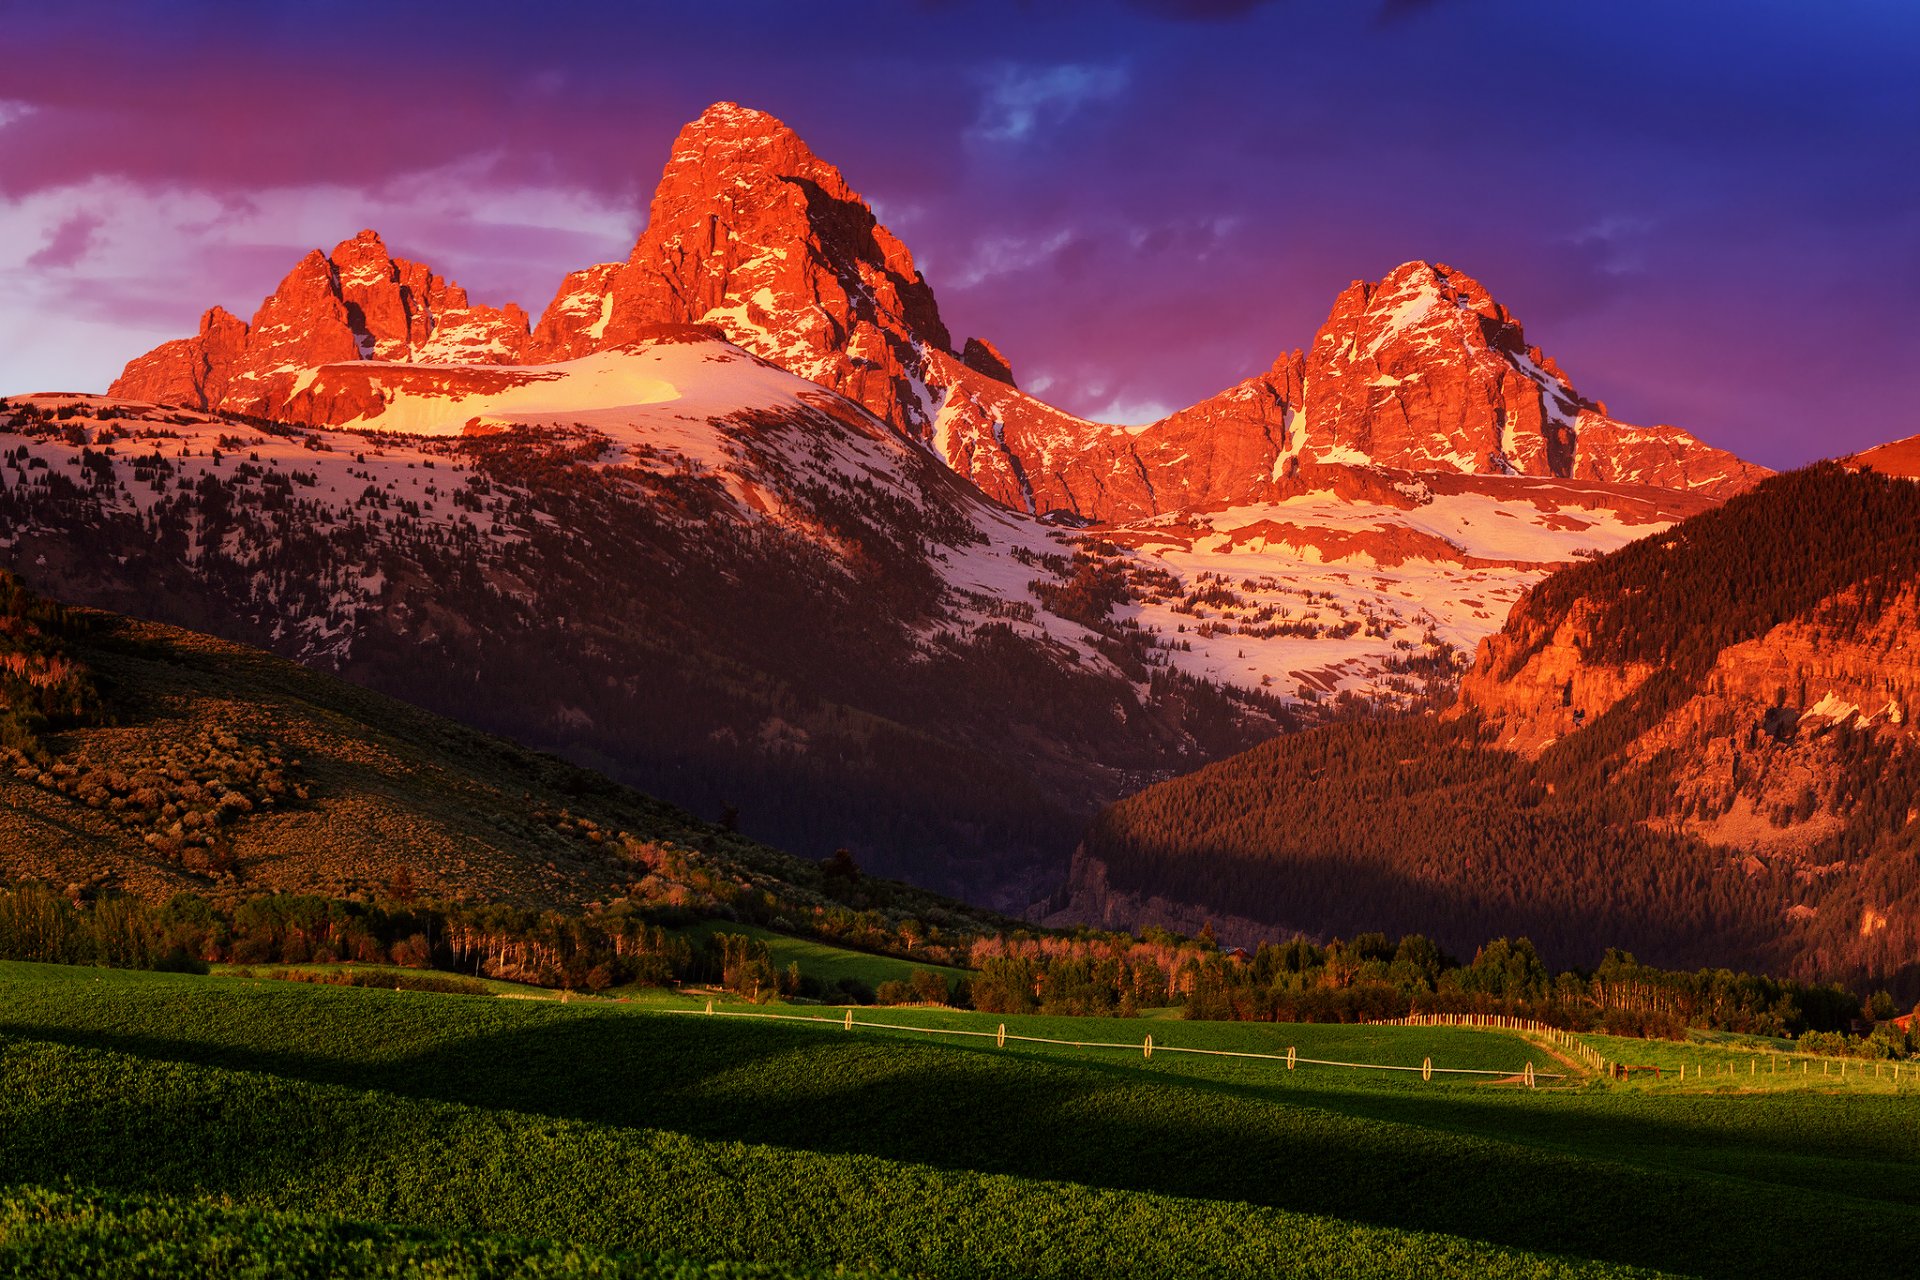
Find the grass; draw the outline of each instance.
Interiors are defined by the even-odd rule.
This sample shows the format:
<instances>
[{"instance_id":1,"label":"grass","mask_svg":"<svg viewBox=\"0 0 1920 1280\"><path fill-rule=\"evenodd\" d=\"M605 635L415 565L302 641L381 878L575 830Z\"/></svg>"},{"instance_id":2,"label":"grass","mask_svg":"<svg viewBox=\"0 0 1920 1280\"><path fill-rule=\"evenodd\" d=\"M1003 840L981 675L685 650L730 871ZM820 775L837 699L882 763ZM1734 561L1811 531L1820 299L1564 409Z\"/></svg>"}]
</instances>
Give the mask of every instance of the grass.
<instances>
[{"instance_id":1,"label":"grass","mask_svg":"<svg viewBox=\"0 0 1920 1280\"><path fill-rule=\"evenodd\" d=\"M1695 1035L1684 1041L1642 1040L1586 1034L1580 1038L1614 1062L1659 1068L1659 1076L1637 1072L1629 1078L1631 1087L1642 1089L1728 1092L1825 1092L1852 1095L1875 1093L1920 1099L1920 1062L1893 1063L1790 1052L1792 1042L1767 1038Z\"/></svg>"},{"instance_id":2,"label":"grass","mask_svg":"<svg viewBox=\"0 0 1920 1280\"><path fill-rule=\"evenodd\" d=\"M332 1280L337 1276L530 1280L802 1280L879 1275L822 1267L697 1262L669 1255L626 1253L547 1241L525 1241L473 1233L432 1231L219 1205L189 1199L60 1191L30 1187L0 1190L0 1277L40 1280L69 1275L94 1280L198 1280L210 1276L255 1276L286 1280Z\"/></svg>"},{"instance_id":3,"label":"grass","mask_svg":"<svg viewBox=\"0 0 1920 1280\"><path fill-rule=\"evenodd\" d=\"M969 970L846 949L816 940L795 937L753 925L719 921L704 921L677 931L698 945L718 933L743 934L766 944L774 967L783 972L790 964L799 963L802 972L831 986L844 978L852 978L874 987L887 980L908 980L916 970L930 969L950 980L969 976Z\"/></svg>"},{"instance_id":4,"label":"grass","mask_svg":"<svg viewBox=\"0 0 1920 1280\"><path fill-rule=\"evenodd\" d=\"M1523 1276L1671 1274L1744 1278L1826 1238L1847 1240L1851 1275L1906 1275L1898 1243L1920 1226L1920 1129L1907 1099L1803 1092L1749 1097L1587 1086L1552 1090L1208 1058L993 1042L663 1013L658 1006L492 1000L234 979L0 965L0 1186L52 1188L181 1216L232 1213L272 1225L293 1214L324 1239L369 1228L461 1249L576 1249L582 1257L674 1254L805 1268L837 1265L921 1276ZM862 1019L1044 1034L1266 1050L1294 1043L1302 1055L1512 1065L1544 1051L1513 1035L1451 1028L1299 1027L1002 1017L890 1009Z\"/></svg>"}]
</instances>

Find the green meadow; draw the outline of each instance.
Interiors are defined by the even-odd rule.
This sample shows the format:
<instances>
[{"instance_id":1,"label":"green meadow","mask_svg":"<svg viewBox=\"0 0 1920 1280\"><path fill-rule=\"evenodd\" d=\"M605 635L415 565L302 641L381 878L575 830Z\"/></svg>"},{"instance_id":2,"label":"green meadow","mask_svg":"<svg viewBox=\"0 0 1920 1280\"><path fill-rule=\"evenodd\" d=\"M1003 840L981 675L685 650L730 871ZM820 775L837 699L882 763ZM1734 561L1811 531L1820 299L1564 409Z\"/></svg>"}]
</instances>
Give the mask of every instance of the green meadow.
<instances>
[{"instance_id":1,"label":"green meadow","mask_svg":"<svg viewBox=\"0 0 1920 1280\"><path fill-rule=\"evenodd\" d=\"M938 965L925 965L905 959L850 950L813 939L797 937L750 924L704 920L677 931L697 945L720 933L743 935L767 945L772 965L780 971L797 962L806 974L830 986L844 979L853 979L874 988L889 980L907 981L917 969L932 969L950 981L967 976L967 970Z\"/></svg>"},{"instance_id":2,"label":"green meadow","mask_svg":"<svg viewBox=\"0 0 1920 1280\"><path fill-rule=\"evenodd\" d=\"M0 1275L785 1276L1705 1276L1845 1269L1852 1276L1908 1276L1920 1207L1920 1108L1909 1095L1849 1088L1733 1093L1715 1084L1617 1087L1586 1075L1528 1090L1509 1072L1567 1070L1546 1047L1515 1034L1454 1028L1261 1025L993 1016L934 1010L856 1010L897 1030L704 1015L704 1001L535 1001L273 981L0 963ZM1447 1077L1162 1052L1168 1045L1410 1066L1476 1067L1499 1075ZM1126 1045L1122 1050L935 1036L908 1027L998 1031ZM772 1009L832 1019L840 1010Z\"/></svg>"},{"instance_id":3,"label":"green meadow","mask_svg":"<svg viewBox=\"0 0 1920 1280\"><path fill-rule=\"evenodd\" d=\"M1627 1084L1638 1089L1670 1091L1748 1093L1757 1091L1820 1092L1899 1095L1920 1104L1920 1061L1891 1061L1797 1053L1791 1040L1694 1032L1684 1041L1642 1040L1588 1034L1580 1038L1610 1060L1634 1067Z\"/></svg>"}]
</instances>

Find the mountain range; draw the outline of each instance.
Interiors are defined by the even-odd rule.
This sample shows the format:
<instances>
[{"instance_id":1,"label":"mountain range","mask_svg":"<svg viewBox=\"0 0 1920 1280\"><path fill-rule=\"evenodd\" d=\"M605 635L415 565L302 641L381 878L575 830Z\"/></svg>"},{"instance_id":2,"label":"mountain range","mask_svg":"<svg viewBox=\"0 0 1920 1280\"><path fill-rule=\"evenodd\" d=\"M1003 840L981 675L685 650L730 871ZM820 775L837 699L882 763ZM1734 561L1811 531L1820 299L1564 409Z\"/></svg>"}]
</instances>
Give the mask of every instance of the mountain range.
<instances>
[{"instance_id":1,"label":"mountain range","mask_svg":"<svg viewBox=\"0 0 1920 1280\"><path fill-rule=\"evenodd\" d=\"M1006 908L1047 896L1088 817L1141 787L1318 721L1447 702L1472 652L1545 575L1711 511L1768 474L1671 426L1629 427L1583 394L1475 279L1439 263L1413 262L1342 292L1311 342L1214 397L1144 427L1088 422L1020 391L1011 359L984 337L955 341L911 255L834 168L773 117L723 102L680 131L631 255L568 274L537 321L516 305L488 306L368 231L301 260L248 322L214 306L191 335L132 360L106 396L20 396L0 408L0 562L53 595L249 642L581 762L814 857L845 845L875 869Z\"/></svg>"}]
</instances>

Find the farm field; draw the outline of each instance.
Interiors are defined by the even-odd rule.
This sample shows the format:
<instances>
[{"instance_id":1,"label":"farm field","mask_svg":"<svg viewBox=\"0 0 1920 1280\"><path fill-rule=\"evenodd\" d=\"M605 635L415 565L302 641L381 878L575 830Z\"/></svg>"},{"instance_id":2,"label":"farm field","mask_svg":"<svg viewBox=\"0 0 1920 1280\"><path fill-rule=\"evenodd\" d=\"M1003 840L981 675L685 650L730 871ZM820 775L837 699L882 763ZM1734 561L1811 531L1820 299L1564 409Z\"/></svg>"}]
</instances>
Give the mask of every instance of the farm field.
<instances>
[{"instance_id":1,"label":"farm field","mask_svg":"<svg viewBox=\"0 0 1920 1280\"><path fill-rule=\"evenodd\" d=\"M766 944L774 967L784 971L789 964L798 963L806 974L830 985L846 978L858 980L873 988L888 980L907 981L917 969L930 969L951 980L968 975L968 970L857 951L744 923L705 921L676 931L697 945L720 933L744 935Z\"/></svg>"},{"instance_id":2,"label":"farm field","mask_svg":"<svg viewBox=\"0 0 1920 1280\"><path fill-rule=\"evenodd\" d=\"M1436 1078L1161 1053L1169 1045L1413 1065L1553 1068L1548 1051L1515 1035L1453 1028L1256 1025L972 1015L935 1010L857 1010L859 1020L1088 1040L1157 1041L1152 1060L1139 1053L699 1015L696 1003L533 1002L240 979L0 963L0 1274L73 1274L109 1240L153 1239L154 1267L117 1274L209 1274L204 1250L227 1240L233 1259L287 1240L293 1253L387 1274L682 1275L655 1255L786 1268L716 1274L812 1275L819 1268L920 1276L1376 1276L1741 1275L1780 1268L1816 1239L1842 1241L1850 1275L1907 1275L1920 1200L1920 1104L1887 1091L1720 1095L1710 1087L1616 1088L1591 1081L1531 1091L1494 1077Z\"/></svg>"},{"instance_id":3,"label":"farm field","mask_svg":"<svg viewBox=\"0 0 1920 1280\"><path fill-rule=\"evenodd\" d=\"M1920 1109L1920 1062L1892 1062L1791 1052L1792 1041L1751 1037L1719 1039L1695 1036L1685 1041L1643 1040L1585 1034L1580 1038L1613 1062L1659 1068L1659 1076L1635 1071L1627 1082L1632 1088L1746 1093L1756 1091L1819 1091L1848 1094L1881 1093L1905 1097Z\"/></svg>"}]
</instances>

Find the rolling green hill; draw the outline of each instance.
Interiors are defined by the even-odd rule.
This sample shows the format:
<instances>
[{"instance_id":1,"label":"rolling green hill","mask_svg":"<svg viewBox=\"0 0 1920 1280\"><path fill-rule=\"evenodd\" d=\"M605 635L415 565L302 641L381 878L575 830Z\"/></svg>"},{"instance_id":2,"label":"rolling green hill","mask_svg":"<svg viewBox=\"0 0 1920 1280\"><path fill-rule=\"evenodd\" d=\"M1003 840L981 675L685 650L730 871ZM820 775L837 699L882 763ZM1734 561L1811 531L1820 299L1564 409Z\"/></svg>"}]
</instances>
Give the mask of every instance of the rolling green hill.
<instances>
[{"instance_id":1,"label":"rolling green hill","mask_svg":"<svg viewBox=\"0 0 1920 1280\"><path fill-rule=\"evenodd\" d=\"M922 1276L1551 1276L1668 1274L1737 1278L1790 1264L1807 1241L1844 1239L1850 1275L1906 1275L1906 1241L1920 1215L1920 1146L1910 1123L1911 1096L1760 1095L1447 1083L1230 1059L1090 1055L1080 1050L684 1016L604 1004L550 1004L24 965L0 966L0 1214L68 1184L80 1200L35 1221L40 1258L86 1247L91 1212L188 1223L189 1242L216 1228L351 1236L381 1258L409 1247L499 1251L659 1252L797 1267L844 1265ZM1440 1029L1157 1025L1170 1041L1269 1049L1282 1042L1515 1064L1535 1049L1501 1034ZM1071 1021L1007 1019L1011 1028L1072 1035ZM0 1234L0 1269L18 1264L19 1244Z\"/></svg>"}]
</instances>

